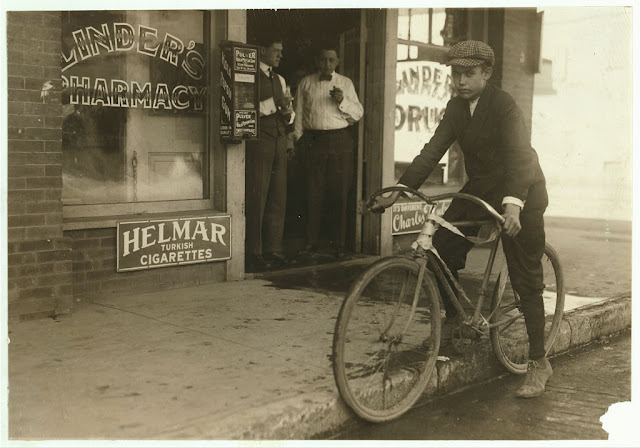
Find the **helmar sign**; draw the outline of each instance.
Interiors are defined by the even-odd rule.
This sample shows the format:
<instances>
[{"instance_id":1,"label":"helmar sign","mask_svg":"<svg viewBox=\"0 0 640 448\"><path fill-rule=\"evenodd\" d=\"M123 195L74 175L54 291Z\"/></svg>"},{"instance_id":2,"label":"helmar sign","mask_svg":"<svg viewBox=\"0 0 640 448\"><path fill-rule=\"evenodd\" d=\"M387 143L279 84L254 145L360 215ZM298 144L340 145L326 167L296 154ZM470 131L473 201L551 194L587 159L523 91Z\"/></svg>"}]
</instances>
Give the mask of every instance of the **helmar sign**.
<instances>
[{"instance_id":1,"label":"helmar sign","mask_svg":"<svg viewBox=\"0 0 640 448\"><path fill-rule=\"evenodd\" d=\"M126 222L119 222L117 226L117 271L120 272L178 265L199 263L231 259L231 248L230 215L224 215L218 216Z\"/></svg>"}]
</instances>

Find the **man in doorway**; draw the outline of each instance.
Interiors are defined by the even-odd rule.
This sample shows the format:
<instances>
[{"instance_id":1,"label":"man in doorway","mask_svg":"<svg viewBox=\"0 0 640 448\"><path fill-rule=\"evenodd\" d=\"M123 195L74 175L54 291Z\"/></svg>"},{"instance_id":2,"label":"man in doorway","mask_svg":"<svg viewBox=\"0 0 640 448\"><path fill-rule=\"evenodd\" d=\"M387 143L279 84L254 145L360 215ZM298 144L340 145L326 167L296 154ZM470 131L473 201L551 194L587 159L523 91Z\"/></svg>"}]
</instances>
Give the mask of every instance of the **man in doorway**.
<instances>
[{"instance_id":1,"label":"man in doorway","mask_svg":"<svg viewBox=\"0 0 640 448\"><path fill-rule=\"evenodd\" d=\"M293 130L293 121L295 116L286 84L285 79L273 70L279 65L283 55L283 39L274 34L260 38L260 67L259 74L260 100L259 139L246 142L246 165L245 176L246 198L246 237L247 269L254 270L282 265L286 262L282 244L286 206L287 166L287 134Z\"/></svg>"},{"instance_id":2,"label":"man in doorway","mask_svg":"<svg viewBox=\"0 0 640 448\"><path fill-rule=\"evenodd\" d=\"M336 46L328 43L323 43L317 46L315 60L318 71L303 78L297 89L295 107L296 111L294 137L299 147L303 150L308 179L307 202L307 243L304 252L311 253L318 248L323 215L323 206L327 205L334 215L333 234L331 236L336 257L343 257L346 243L347 203L352 176L354 153L354 142L347 128L359 120L363 114L363 106L359 101L353 84L350 79L335 72L339 61Z\"/></svg>"},{"instance_id":3,"label":"man in doorway","mask_svg":"<svg viewBox=\"0 0 640 448\"><path fill-rule=\"evenodd\" d=\"M545 315L542 294L544 287L541 261L545 245L545 238L543 214L548 204L545 179L535 151L531 146L522 112L509 94L488 83L493 71L494 51L482 41L461 41L449 49L447 65L452 66L452 76L458 95L448 102L445 113L434 135L399 179L399 183L416 189L423 183L453 142L457 140L464 154L465 166L469 179L461 191L481 198L498 210L503 209L505 221L502 241L512 285L520 297L529 341L528 371L522 386L516 393L517 397L528 398L544 394L546 382L553 372L544 348ZM433 244L452 273L457 279L457 271L464 268L467 254L473 244L441 227L434 235ZM476 220L485 216L484 210L468 201L455 198L443 216L448 221ZM446 318L442 332L443 343L451 341L456 322L457 311L442 291ZM398 200L399 192L395 192L387 197L378 199L371 209L382 211ZM477 229L464 233L477 234Z\"/></svg>"}]
</instances>

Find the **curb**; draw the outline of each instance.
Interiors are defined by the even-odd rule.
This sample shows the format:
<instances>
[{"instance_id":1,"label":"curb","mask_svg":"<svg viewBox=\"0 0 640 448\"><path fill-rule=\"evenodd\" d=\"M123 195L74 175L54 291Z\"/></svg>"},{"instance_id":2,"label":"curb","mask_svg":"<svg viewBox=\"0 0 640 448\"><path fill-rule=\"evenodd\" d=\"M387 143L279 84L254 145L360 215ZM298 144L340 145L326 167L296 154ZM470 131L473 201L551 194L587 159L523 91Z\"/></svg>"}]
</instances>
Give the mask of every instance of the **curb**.
<instances>
[{"instance_id":1,"label":"curb","mask_svg":"<svg viewBox=\"0 0 640 448\"><path fill-rule=\"evenodd\" d=\"M359 419L342 401L331 378L331 382L323 385L323 391L311 392L276 402L222 418L213 423L209 419L200 422L207 427L205 431L212 439L297 440L326 438ZM566 312L552 352L552 356L624 330L631 326L631 294L626 294ZM489 339L476 343L471 350L457 359L437 363L437 375L433 375L421 402L507 374L494 356Z\"/></svg>"}]
</instances>

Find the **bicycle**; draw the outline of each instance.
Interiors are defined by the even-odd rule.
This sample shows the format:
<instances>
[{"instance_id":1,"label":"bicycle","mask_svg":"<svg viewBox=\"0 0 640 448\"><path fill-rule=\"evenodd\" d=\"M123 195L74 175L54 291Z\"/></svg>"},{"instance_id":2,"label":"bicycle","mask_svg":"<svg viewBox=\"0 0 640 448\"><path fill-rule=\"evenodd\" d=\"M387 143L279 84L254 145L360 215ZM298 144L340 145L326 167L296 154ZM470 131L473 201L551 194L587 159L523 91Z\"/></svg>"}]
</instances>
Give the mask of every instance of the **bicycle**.
<instances>
[{"instance_id":1,"label":"bicycle","mask_svg":"<svg viewBox=\"0 0 640 448\"><path fill-rule=\"evenodd\" d=\"M432 207L440 201L452 198L461 198L479 205L487 211L489 219L449 223L437 214L428 214L419 236L413 244L410 256L398 255L384 258L374 263L356 279L343 301L336 323L332 348L334 377L341 396L347 405L360 417L371 422L383 422L399 417L414 405L426 389L438 359L442 314L438 289L435 282L436 277L440 279L449 298L458 311L461 337L474 340L488 335L497 358L508 371L517 374L527 373L528 339L518 296L510 286L506 261L499 271L492 292L488 312L485 303L500 242L499 237L504 219L495 209L479 198L463 193L454 193L428 197L418 191L402 186L383 188L372 196L370 203L377 197L387 192L398 191L408 192ZM459 227L490 225L493 230L486 240L468 237L473 243L492 242L477 301L475 306L431 245L431 238L439 225L461 235ZM555 250L546 243L543 260L545 288L543 296L547 308L553 309L552 317L545 325L545 351L550 353L562 320L564 305L564 285L561 265Z\"/></svg>"}]
</instances>

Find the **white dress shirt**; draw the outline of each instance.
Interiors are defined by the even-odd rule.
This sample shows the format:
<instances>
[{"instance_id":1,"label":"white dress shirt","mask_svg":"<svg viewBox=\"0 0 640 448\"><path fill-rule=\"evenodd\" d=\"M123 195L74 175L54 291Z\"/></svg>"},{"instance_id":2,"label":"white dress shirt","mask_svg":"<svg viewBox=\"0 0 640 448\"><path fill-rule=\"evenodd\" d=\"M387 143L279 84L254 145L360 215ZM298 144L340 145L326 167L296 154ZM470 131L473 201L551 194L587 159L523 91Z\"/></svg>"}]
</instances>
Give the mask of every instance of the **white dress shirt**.
<instances>
[{"instance_id":1,"label":"white dress shirt","mask_svg":"<svg viewBox=\"0 0 640 448\"><path fill-rule=\"evenodd\" d=\"M272 97L260 102L260 116L268 116L274 114L278 110L273 97ZM266 74L269 79L271 75L272 67L260 61L260 68L264 74ZM277 76L282 86L283 94L286 90L286 83L285 79L274 71L273 73ZM288 122L288 124L293 123L295 116L295 111Z\"/></svg>"},{"instance_id":2,"label":"white dress shirt","mask_svg":"<svg viewBox=\"0 0 640 448\"><path fill-rule=\"evenodd\" d=\"M295 107L296 115L294 129L294 139L299 139L305 130L331 130L342 129L358 121L363 115L363 106L359 101L353 83L349 78L334 72L330 81L321 81L319 73L307 75L299 83L296 95ZM340 88L345 96L339 105L329 94L333 87Z\"/></svg>"},{"instance_id":3,"label":"white dress shirt","mask_svg":"<svg viewBox=\"0 0 640 448\"><path fill-rule=\"evenodd\" d=\"M470 115L473 116L475 109L478 103L480 97L479 96L474 100L469 101Z\"/></svg>"}]
</instances>

